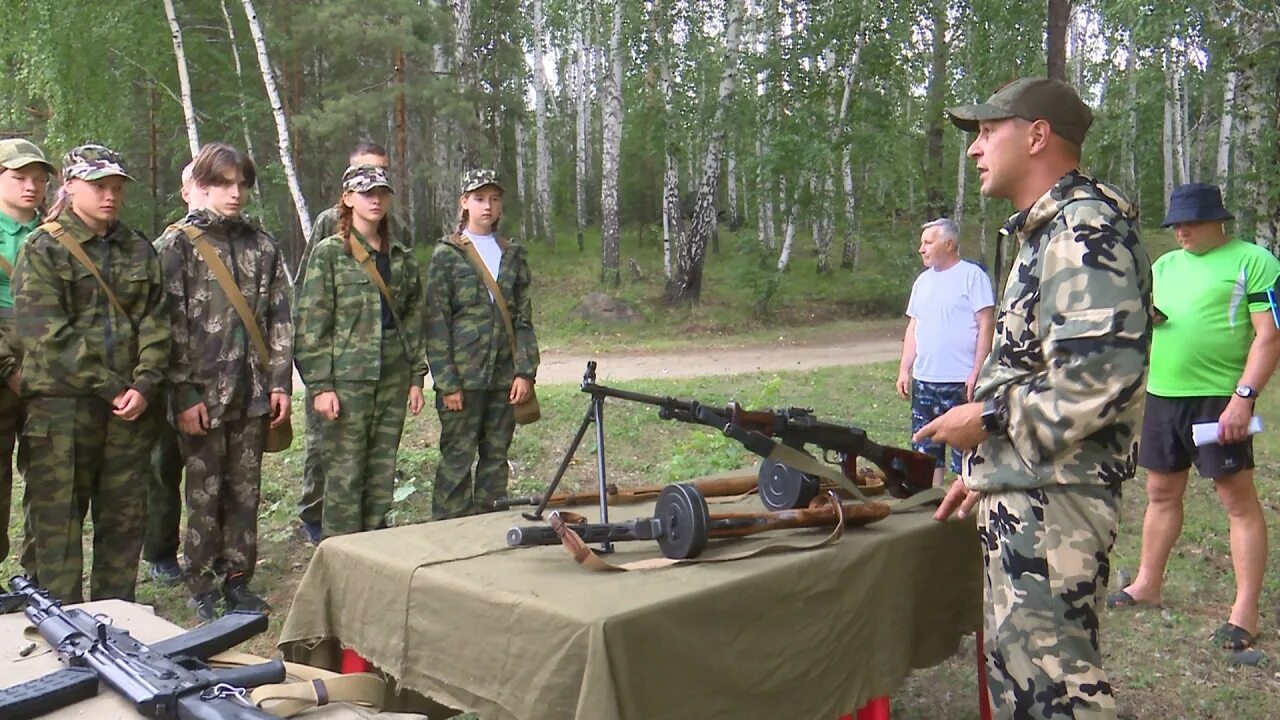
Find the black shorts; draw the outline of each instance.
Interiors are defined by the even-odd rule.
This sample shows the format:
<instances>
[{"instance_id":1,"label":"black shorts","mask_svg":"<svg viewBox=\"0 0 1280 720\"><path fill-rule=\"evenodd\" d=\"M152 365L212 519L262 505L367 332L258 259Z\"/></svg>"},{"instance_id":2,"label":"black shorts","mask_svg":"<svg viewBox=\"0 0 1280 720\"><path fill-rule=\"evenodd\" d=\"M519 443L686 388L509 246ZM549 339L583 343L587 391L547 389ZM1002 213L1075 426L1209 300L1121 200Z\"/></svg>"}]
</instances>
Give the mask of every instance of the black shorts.
<instances>
[{"instance_id":1,"label":"black shorts","mask_svg":"<svg viewBox=\"0 0 1280 720\"><path fill-rule=\"evenodd\" d=\"M1251 437L1243 442L1226 445L1210 444L1196 448L1192 440L1192 423L1216 422L1230 400L1229 396L1166 398L1147 393L1138 457L1140 467L1159 472L1178 472L1187 470L1193 463L1201 477L1216 479L1254 468L1253 445Z\"/></svg>"}]
</instances>

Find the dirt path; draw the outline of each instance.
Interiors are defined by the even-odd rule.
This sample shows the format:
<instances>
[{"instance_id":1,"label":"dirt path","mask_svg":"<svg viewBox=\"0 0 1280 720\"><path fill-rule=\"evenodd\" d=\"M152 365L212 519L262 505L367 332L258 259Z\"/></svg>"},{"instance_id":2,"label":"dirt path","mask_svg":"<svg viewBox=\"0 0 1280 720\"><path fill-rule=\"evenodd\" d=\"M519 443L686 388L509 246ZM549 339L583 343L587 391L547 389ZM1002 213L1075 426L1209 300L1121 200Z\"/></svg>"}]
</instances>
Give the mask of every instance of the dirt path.
<instances>
[{"instance_id":1,"label":"dirt path","mask_svg":"<svg viewBox=\"0 0 1280 720\"><path fill-rule=\"evenodd\" d=\"M548 352L542 354L538 375L539 384L579 383L589 359L597 362L597 377L600 382L652 378L680 378L713 375L727 375L768 371L792 371L844 365L855 365L894 360L901 358L903 326L899 323L876 324L868 327L844 332L833 338L806 342L783 341L765 345L746 345L716 349L645 353L641 352L581 354Z\"/></svg>"},{"instance_id":2,"label":"dirt path","mask_svg":"<svg viewBox=\"0 0 1280 720\"><path fill-rule=\"evenodd\" d=\"M804 341L780 339L777 343L758 345L738 345L708 349L694 348L685 351L595 353L585 354L546 351L542 353L538 376L539 384L579 384L588 360L597 360L597 379L602 382L654 378L682 378L715 375L729 375L768 371L797 371L844 365L857 365L898 359L901 355L903 326L900 322L876 322L860 328L841 331L830 337ZM295 369L294 386L299 392L304 386Z\"/></svg>"}]
</instances>

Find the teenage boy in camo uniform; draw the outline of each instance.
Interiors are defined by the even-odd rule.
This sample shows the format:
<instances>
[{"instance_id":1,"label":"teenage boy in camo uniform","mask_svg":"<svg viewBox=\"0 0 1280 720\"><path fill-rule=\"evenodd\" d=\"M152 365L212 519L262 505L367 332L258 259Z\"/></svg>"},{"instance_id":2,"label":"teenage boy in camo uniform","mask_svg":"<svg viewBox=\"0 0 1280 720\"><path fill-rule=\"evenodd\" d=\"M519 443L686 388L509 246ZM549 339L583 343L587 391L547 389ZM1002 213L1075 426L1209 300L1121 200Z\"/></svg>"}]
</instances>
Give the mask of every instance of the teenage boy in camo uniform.
<instances>
[{"instance_id":1,"label":"teenage boy in camo uniform","mask_svg":"<svg viewBox=\"0 0 1280 720\"><path fill-rule=\"evenodd\" d=\"M255 182L256 166L240 150L221 143L206 144L194 160L193 178L205 204L158 239L175 347L170 367L171 401L186 467L187 530L183 544L186 583L198 616L206 621L216 616L219 584L227 610L269 611L268 604L248 588L257 560L257 517L261 480L261 463L268 426L278 426L289 418L292 375L292 331L289 283L279 245L260 225L242 214L242 206ZM213 252L228 267L269 349L270 360L264 365L243 321L185 229L194 227L206 252Z\"/></svg>"},{"instance_id":2,"label":"teenage boy in camo uniform","mask_svg":"<svg viewBox=\"0 0 1280 720\"><path fill-rule=\"evenodd\" d=\"M0 563L4 560L9 550L8 525L10 511L13 455L22 421L22 407L20 396L22 349L15 331L12 283L19 250L26 239L40 224L39 211L43 204L49 179L54 169L37 146L25 139L0 139Z\"/></svg>"},{"instance_id":3,"label":"teenage boy in camo uniform","mask_svg":"<svg viewBox=\"0 0 1280 720\"><path fill-rule=\"evenodd\" d=\"M27 404L22 436L29 450L18 459L26 486L23 503L30 537L23 552L27 573L54 597L69 604L83 600L83 521L92 512L93 554L90 599L133 599L142 537L147 459L153 440L147 406L155 400L169 358L170 340L159 261L149 241L118 220L129 178L119 154L98 144L75 147L63 158L63 185L45 223L29 236L17 264L14 294L18 334L27 353L23 361L21 393Z\"/></svg>"}]
</instances>

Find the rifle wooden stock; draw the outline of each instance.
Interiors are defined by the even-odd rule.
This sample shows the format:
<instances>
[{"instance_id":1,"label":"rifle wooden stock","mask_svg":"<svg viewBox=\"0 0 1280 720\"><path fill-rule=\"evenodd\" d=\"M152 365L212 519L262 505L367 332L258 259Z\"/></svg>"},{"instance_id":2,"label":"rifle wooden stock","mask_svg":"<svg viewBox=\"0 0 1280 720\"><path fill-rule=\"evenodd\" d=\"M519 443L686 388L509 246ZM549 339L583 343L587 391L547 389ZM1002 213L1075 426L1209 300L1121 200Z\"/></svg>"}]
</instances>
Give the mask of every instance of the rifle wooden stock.
<instances>
[{"instance_id":1,"label":"rifle wooden stock","mask_svg":"<svg viewBox=\"0 0 1280 720\"><path fill-rule=\"evenodd\" d=\"M838 521L835 505L828 503L821 506L764 513L719 513L711 515L710 538L742 537L768 531L799 528L830 527ZM845 526L858 526L870 524L888 517L891 511L888 505L881 503L850 503L841 505Z\"/></svg>"}]
</instances>

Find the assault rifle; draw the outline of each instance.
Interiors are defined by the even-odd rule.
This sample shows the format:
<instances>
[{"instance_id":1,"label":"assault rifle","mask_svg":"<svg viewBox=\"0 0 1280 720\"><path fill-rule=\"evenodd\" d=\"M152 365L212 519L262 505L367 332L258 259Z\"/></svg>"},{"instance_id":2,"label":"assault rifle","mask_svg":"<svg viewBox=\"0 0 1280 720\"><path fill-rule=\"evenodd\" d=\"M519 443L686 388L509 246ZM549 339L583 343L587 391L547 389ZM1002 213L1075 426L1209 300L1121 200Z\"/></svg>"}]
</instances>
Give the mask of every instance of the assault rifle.
<instances>
[{"instance_id":1,"label":"assault rifle","mask_svg":"<svg viewBox=\"0 0 1280 720\"><path fill-rule=\"evenodd\" d=\"M112 625L109 618L91 615L80 609L63 610L60 603L22 576L10 580L11 594L0 595L0 612L24 607L27 618L68 667L45 676L0 691L0 719L23 720L48 713L97 694L99 680L129 700L142 716L167 720L266 720L274 717L256 708L245 696L244 689L283 681L286 671L280 659L238 668L212 669L204 661L266 630L268 622L265 614L234 611L193 630L149 646L138 641L125 630Z\"/></svg>"}]
</instances>

